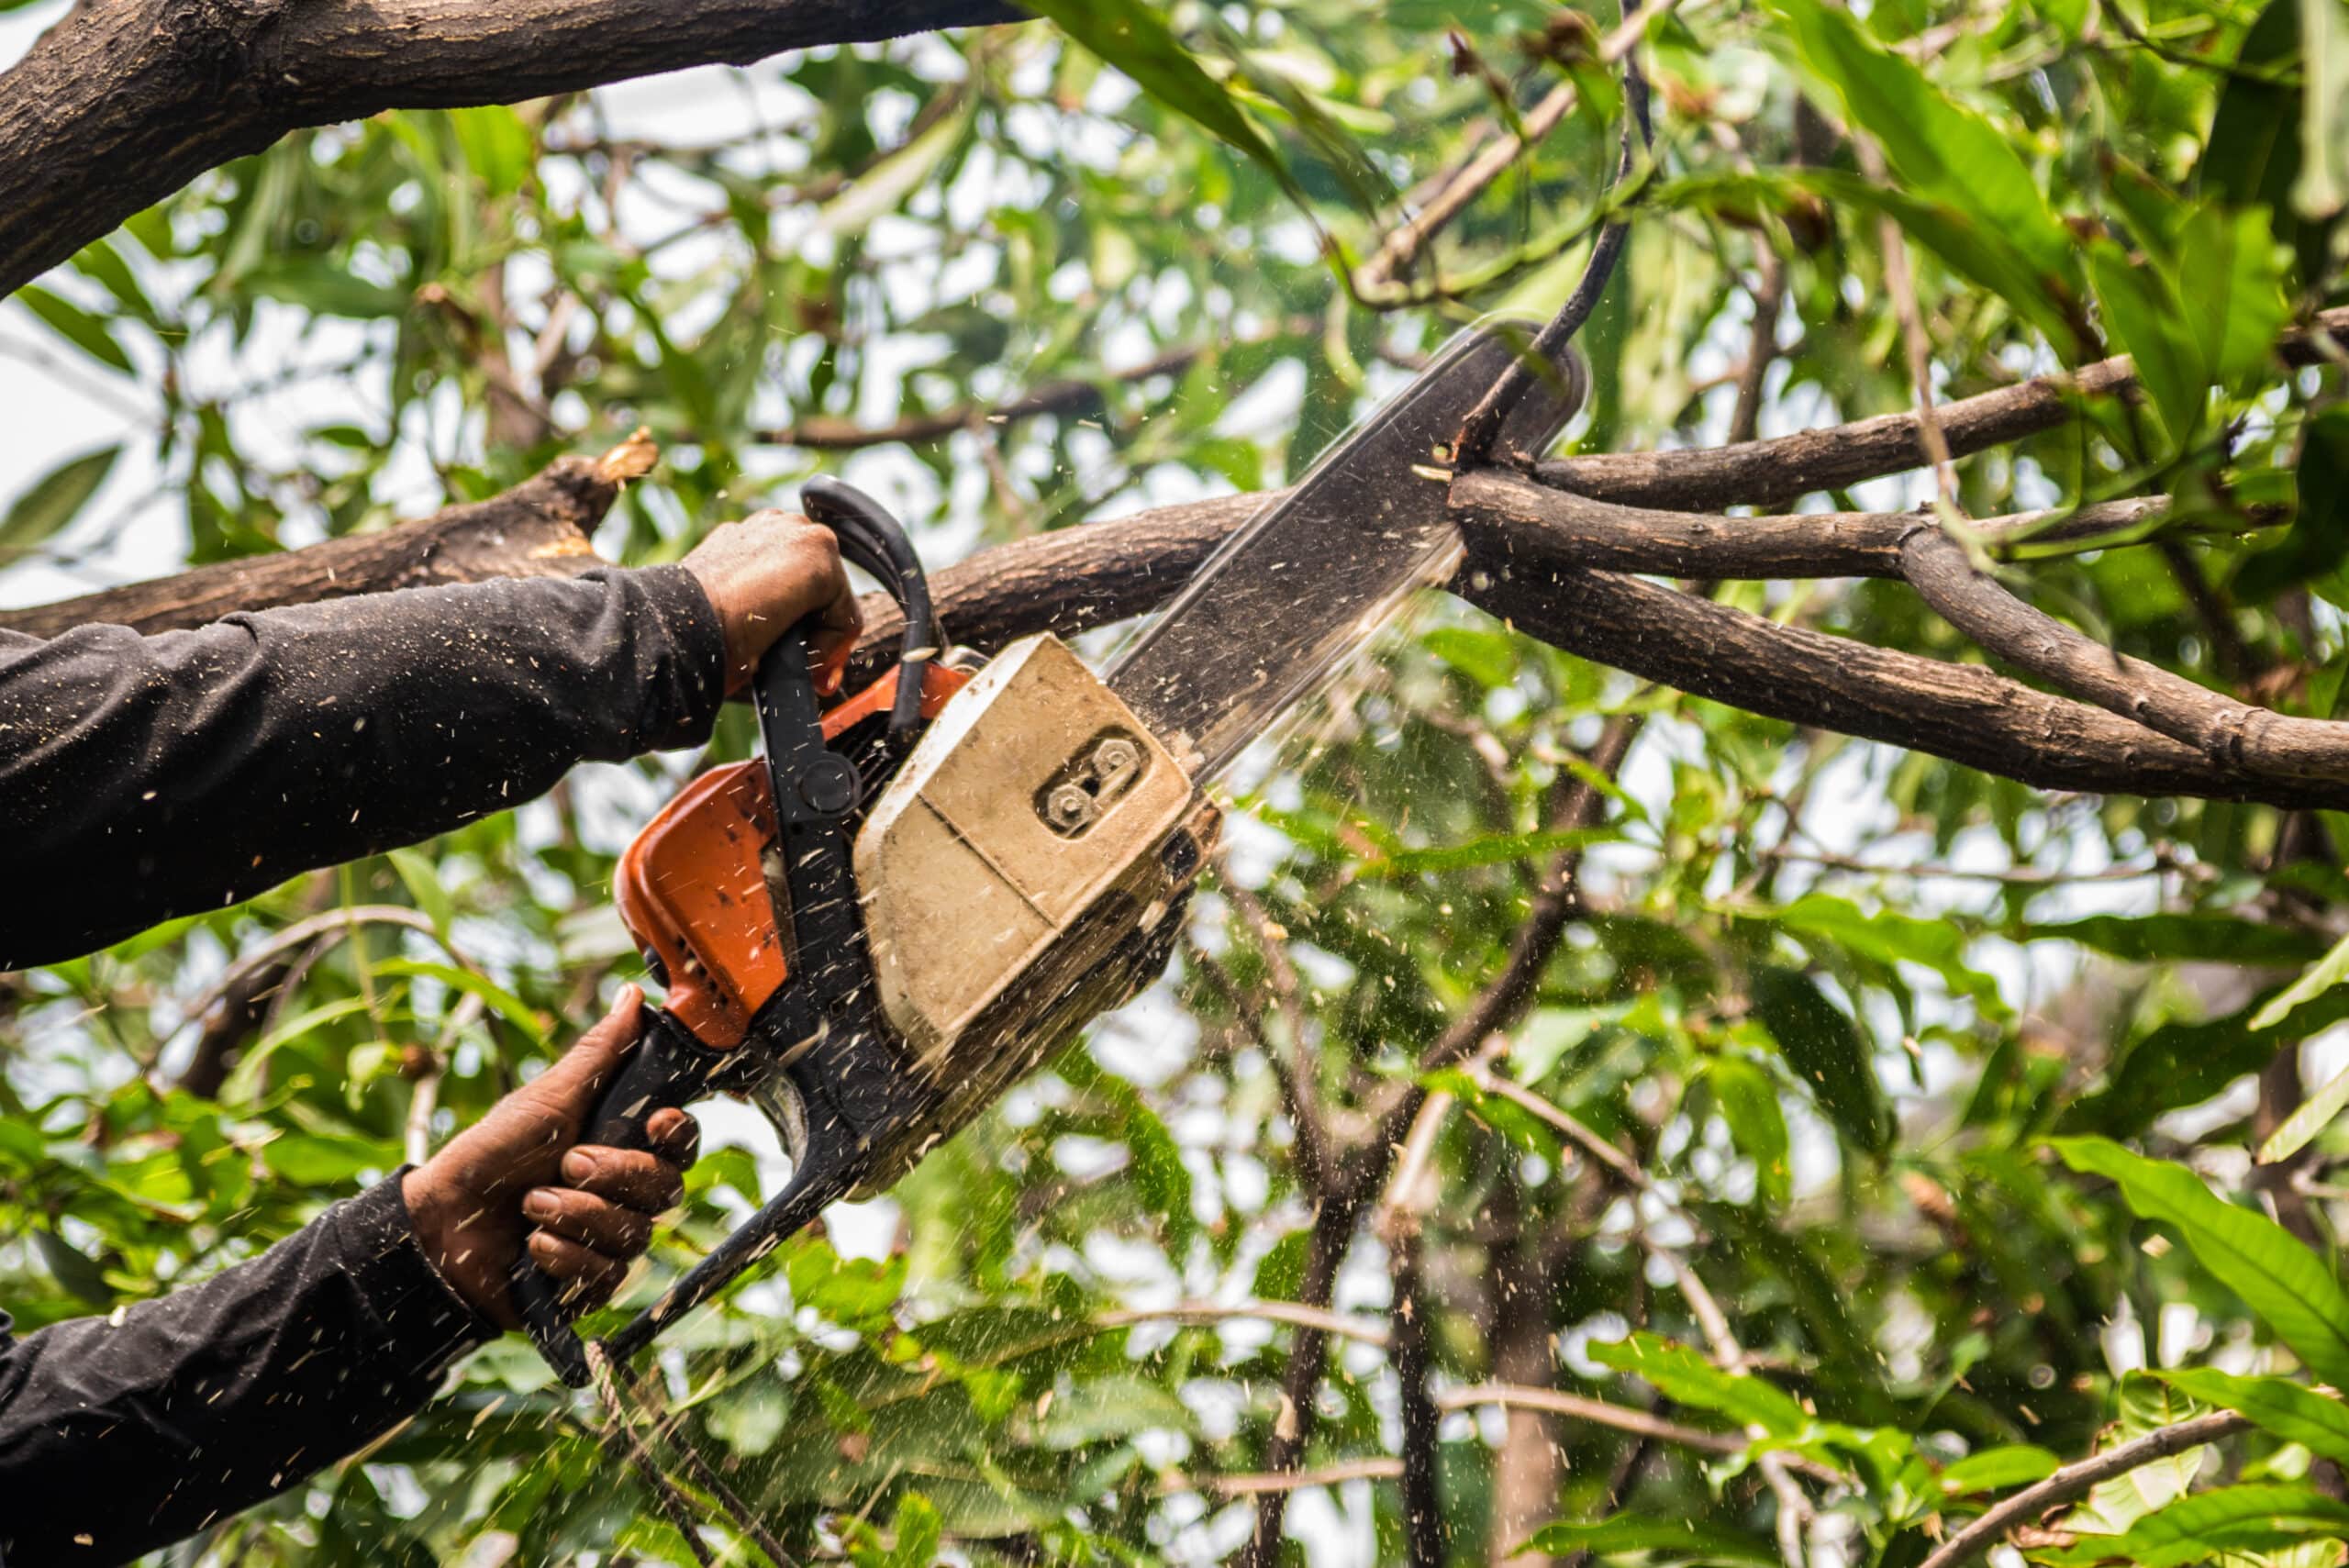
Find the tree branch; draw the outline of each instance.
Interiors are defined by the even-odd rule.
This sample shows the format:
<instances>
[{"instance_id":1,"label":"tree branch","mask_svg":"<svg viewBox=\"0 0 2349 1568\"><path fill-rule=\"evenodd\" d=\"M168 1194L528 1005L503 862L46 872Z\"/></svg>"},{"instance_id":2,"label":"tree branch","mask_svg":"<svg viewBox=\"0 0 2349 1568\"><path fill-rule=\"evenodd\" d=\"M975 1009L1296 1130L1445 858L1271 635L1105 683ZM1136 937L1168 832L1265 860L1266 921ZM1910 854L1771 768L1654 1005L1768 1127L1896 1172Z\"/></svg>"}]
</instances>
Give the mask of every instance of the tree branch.
<instances>
[{"instance_id":1,"label":"tree branch","mask_svg":"<svg viewBox=\"0 0 2349 1568\"><path fill-rule=\"evenodd\" d=\"M427 0L83 0L0 80L0 294L6 295L214 166L260 151L293 129L362 118L384 110L507 104L695 65L750 62L789 49L884 39L938 28L1023 19L1025 13L999 0L480 0L460 6Z\"/></svg>"},{"instance_id":2,"label":"tree branch","mask_svg":"<svg viewBox=\"0 0 2349 1568\"><path fill-rule=\"evenodd\" d=\"M608 563L594 553L588 537L626 483L650 471L659 450L640 432L600 457L563 456L522 484L484 502L451 506L429 517L384 530L349 536L293 550L209 564L161 579L114 588L53 604L0 613L0 629L47 638L85 623L120 624L149 633L206 625L233 612L405 587L479 581L498 576L573 575Z\"/></svg>"},{"instance_id":3,"label":"tree branch","mask_svg":"<svg viewBox=\"0 0 2349 1568\"><path fill-rule=\"evenodd\" d=\"M2156 1461L2251 1429L2254 1423L2234 1412L2218 1412L2164 1428L2107 1451L2061 1468L2049 1477L1999 1502L1927 1556L1918 1568L1955 1568L1997 1542L2009 1529L2054 1507L2085 1495L2102 1482Z\"/></svg>"},{"instance_id":4,"label":"tree branch","mask_svg":"<svg viewBox=\"0 0 2349 1568\"><path fill-rule=\"evenodd\" d=\"M2148 662L2116 652L2023 603L1974 567L1962 545L1933 523L1920 522L1902 545L1905 576L1934 611L1985 649L2065 690L2201 752L2214 763L2268 784L2312 783L2338 787L2349 780L2349 724L2282 715L2244 704Z\"/></svg>"},{"instance_id":5,"label":"tree branch","mask_svg":"<svg viewBox=\"0 0 2349 1568\"><path fill-rule=\"evenodd\" d=\"M1771 506L1791 502L1804 495L1924 466L1931 461L1914 412L1866 418L1837 427L1712 449L1599 454L1554 460L1538 465L1535 475L1544 484L1599 499L1686 510L1701 510L1739 504ZM2042 377L1935 407L1935 418L1954 457L1962 457L2058 427L2071 418L2080 401L2131 393L2136 384L2132 360L2120 356L2089 364L2070 376ZM2288 364L2310 363L2322 350L2303 333L2279 344L2279 355ZM2319 313L2317 329L2349 343L2349 306Z\"/></svg>"}]
</instances>

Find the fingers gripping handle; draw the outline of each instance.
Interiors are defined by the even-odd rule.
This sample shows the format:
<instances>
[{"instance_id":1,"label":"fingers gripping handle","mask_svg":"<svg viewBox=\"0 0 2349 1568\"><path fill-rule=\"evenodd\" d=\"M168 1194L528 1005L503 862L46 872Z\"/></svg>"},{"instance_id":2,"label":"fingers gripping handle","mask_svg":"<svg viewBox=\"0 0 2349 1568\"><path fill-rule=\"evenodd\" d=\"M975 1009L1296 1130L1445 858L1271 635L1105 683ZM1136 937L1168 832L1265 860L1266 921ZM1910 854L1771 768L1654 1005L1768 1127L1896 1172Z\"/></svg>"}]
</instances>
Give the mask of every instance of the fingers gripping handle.
<instances>
[{"instance_id":1,"label":"fingers gripping handle","mask_svg":"<svg viewBox=\"0 0 2349 1568\"><path fill-rule=\"evenodd\" d=\"M727 1063L727 1055L700 1045L669 1013L655 1011L650 1027L599 1098L582 1138L583 1143L629 1150L651 1150L647 1123L654 1113L665 1107L682 1107L709 1095L714 1074ZM590 1381L588 1362L558 1286L531 1262L527 1249L517 1261L511 1279L512 1303L538 1350L567 1387L583 1387Z\"/></svg>"}]
</instances>

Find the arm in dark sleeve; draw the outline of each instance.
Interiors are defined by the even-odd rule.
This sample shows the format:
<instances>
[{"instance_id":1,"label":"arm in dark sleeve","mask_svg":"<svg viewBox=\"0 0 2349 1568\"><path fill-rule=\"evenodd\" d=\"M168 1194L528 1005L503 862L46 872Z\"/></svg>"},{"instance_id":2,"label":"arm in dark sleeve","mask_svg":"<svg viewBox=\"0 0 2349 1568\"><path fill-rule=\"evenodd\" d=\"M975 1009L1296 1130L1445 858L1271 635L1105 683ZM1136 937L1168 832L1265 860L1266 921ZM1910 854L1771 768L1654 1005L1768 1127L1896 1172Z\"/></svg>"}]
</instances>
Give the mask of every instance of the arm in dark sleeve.
<instances>
[{"instance_id":1,"label":"arm in dark sleeve","mask_svg":"<svg viewBox=\"0 0 2349 1568\"><path fill-rule=\"evenodd\" d=\"M0 1330L0 1559L12 1568L67 1563L95 1568L125 1562L287 1489L410 1416L429 1399L449 1362L493 1333L435 1274L415 1240L396 1176L326 1214L263 1255L196 1285L112 1316L63 1322L13 1341Z\"/></svg>"},{"instance_id":2,"label":"arm in dark sleeve","mask_svg":"<svg viewBox=\"0 0 2349 1568\"><path fill-rule=\"evenodd\" d=\"M14 892L0 911L0 971L56 961L106 945L169 917L221 907L306 870L414 841L540 795L581 760L613 760L706 740L724 694L723 631L700 586L682 566L406 590L232 616L198 630L142 636L121 627L85 626L47 641L0 633L0 858Z\"/></svg>"}]
</instances>

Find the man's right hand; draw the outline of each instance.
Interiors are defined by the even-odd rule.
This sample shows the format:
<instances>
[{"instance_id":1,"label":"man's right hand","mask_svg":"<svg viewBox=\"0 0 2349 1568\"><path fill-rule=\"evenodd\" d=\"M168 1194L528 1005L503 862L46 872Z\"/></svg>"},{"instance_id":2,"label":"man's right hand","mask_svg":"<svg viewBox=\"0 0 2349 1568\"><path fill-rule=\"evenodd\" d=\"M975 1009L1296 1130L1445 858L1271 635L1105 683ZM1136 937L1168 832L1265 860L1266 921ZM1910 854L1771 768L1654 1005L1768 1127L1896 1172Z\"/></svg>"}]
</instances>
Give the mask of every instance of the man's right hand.
<instances>
[{"instance_id":1,"label":"man's right hand","mask_svg":"<svg viewBox=\"0 0 2349 1568\"><path fill-rule=\"evenodd\" d=\"M748 684L762 656L786 630L811 614L821 615L816 662L818 688L827 695L836 687L863 625L833 532L798 515L771 508L711 531L684 560L717 612L725 635L728 692L740 692Z\"/></svg>"}]
</instances>

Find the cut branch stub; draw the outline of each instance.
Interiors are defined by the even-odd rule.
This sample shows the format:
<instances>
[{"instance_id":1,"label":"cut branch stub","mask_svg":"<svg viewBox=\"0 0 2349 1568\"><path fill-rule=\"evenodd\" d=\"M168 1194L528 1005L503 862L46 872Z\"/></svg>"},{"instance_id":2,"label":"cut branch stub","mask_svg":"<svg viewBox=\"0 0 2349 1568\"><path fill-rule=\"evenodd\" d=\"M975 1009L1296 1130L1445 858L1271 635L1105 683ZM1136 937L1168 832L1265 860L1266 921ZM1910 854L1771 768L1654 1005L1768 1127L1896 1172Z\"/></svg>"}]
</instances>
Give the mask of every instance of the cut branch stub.
<instances>
[{"instance_id":1,"label":"cut branch stub","mask_svg":"<svg viewBox=\"0 0 2349 1568\"><path fill-rule=\"evenodd\" d=\"M499 576L574 575L608 563L595 554L588 538L627 481L649 472L658 450L640 433L601 457L564 456L525 482L485 501L452 506L426 518L376 532L354 535L293 550L201 566L171 577L120 586L60 603L0 612L0 629L47 638L85 623L120 624L148 633L203 626L235 612L406 587L480 581Z\"/></svg>"}]
</instances>

